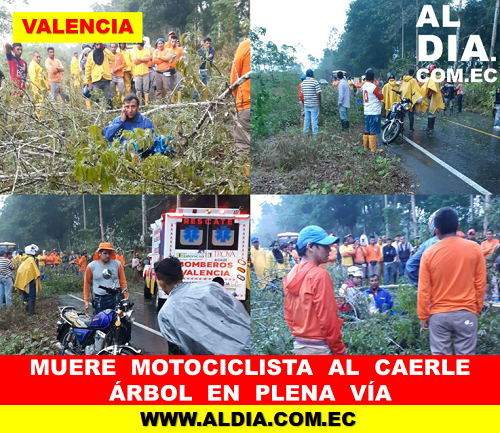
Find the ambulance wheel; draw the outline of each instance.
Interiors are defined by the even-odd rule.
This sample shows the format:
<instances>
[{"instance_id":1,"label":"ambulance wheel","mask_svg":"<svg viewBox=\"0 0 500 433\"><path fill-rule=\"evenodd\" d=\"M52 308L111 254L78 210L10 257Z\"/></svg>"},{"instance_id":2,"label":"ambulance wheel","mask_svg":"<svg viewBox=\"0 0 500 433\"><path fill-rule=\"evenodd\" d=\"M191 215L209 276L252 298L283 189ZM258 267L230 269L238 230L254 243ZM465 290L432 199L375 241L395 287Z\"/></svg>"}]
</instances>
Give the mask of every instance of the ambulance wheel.
<instances>
[{"instance_id":1,"label":"ambulance wheel","mask_svg":"<svg viewBox=\"0 0 500 433\"><path fill-rule=\"evenodd\" d=\"M152 297L151 291L150 290L147 286L146 281L144 284L144 298L147 299L151 299Z\"/></svg>"}]
</instances>

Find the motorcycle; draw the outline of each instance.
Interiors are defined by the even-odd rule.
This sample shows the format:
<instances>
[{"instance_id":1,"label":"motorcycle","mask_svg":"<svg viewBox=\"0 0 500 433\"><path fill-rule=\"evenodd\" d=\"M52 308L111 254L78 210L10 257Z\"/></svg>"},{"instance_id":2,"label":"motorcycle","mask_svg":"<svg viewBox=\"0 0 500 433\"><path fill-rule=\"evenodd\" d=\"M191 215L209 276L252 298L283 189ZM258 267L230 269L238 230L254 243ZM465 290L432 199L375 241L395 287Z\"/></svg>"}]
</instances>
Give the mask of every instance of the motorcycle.
<instances>
[{"instance_id":1,"label":"motorcycle","mask_svg":"<svg viewBox=\"0 0 500 433\"><path fill-rule=\"evenodd\" d=\"M57 349L61 350L61 355L140 355L141 351L130 346L127 342L127 335L134 320L132 307L135 304L127 299L121 299L122 291L113 284L112 288L98 286L109 294L114 295L116 300L115 310L107 309L97 314L92 318L74 307L68 306L59 309L60 317L57 323ZM102 274L104 279L111 279L111 270L105 269Z\"/></svg>"},{"instance_id":2,"label":"motorcycle","mask_svg":"<svg viewBox=\"0 0 500 433\"><path fill-rule=\"evenodd\" d=\"M391 90L400 96L400 102L394 102L388 113L389 114L388 118L382 127L382 142L385 144L389 144L395 141L404 128L404 120L406 113L410 111L412 103L411 98L401 98L402 92L392 89Z\"/></svg>"}]
</instances>

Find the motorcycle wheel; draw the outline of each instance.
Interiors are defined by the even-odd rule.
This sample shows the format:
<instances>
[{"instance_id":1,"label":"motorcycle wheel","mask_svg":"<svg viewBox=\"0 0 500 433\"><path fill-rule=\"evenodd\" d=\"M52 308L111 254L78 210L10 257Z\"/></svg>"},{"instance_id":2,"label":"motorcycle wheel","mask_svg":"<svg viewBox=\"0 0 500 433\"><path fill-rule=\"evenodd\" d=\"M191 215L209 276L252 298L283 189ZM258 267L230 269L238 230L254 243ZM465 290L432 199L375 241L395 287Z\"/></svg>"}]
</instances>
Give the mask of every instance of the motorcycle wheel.
<instances>
[{"instance_id":1,"label":"motorcycle wheel","mask_svg":"<svg viewBox=\"0 0 500 433\"><path fill-rule=\"evenodd\" d=\"M395 141L396 139L399 135L401 131L401 123L395 120L392 122L383 130L382 135L382 140L384 144L389 144Z\"/></svg>"},{"instance_id":2,"label":"motorcycle wheel","mask_svg":"<svg viewBox=\"0 0 500 433\"><path fill-rule=\"evenodd\" d=\"M120 352L119 354L122 355L136 355L137 357L137 353L136 353L131 349L127 347L123 347Z\"/></svg>"},{"instance_id":3,"label":"motorcycle wheel","mask_svg":"<svg viewBox=\"0 0 500 433\"><path fill-rule=\"evenodd\" d=\"M74 348L75 347L77 346L76 342L76 338L71 328L70 327L66 327L61 336L59 341L64 348L68 348L70 343L73 343Z\"/></svg>"}]
</instances>

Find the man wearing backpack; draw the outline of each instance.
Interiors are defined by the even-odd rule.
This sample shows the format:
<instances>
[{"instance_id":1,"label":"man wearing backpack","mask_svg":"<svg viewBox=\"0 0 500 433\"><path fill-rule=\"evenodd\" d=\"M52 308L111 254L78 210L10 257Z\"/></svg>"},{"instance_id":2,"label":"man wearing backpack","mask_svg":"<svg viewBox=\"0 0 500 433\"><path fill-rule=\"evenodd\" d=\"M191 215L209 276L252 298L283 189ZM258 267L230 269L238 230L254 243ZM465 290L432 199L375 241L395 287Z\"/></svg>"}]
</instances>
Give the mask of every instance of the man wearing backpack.
<instances>
[{"instance_id":1,"label":"man wearing backpack","mask_svg":"<svg viewBox=\"0 0 500 433\"><path fill-rule=\"evenodd\" d=\"M404 235L400 235L400 241L397 247L397 252L399 272L399 278L403 278L407 262L412 255L413 247L408 241L407 243Z\"/></svg>"}]
</instances>

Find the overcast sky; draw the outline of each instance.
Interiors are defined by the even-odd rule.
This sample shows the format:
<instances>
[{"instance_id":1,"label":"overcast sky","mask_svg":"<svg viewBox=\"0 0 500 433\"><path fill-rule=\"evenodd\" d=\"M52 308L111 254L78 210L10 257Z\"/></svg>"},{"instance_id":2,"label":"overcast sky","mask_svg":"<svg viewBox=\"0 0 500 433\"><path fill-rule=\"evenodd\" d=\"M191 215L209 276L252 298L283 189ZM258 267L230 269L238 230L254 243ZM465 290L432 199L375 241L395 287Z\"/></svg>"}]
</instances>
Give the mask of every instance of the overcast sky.
<instances>
[{"instance_id":1,"label":"overcast sky","mask_svg":"<svg viewBox=\"0 0 500 433\"><path fill-rule=\"evenodd\" d=\"M267 31L265 41L273 41L279 48L284 44L294 46L300 43L306 49L297 58L307 68L309 63L306 56L311 55L316 58L321 58L328 42L330 32L334 27L338 30L339 34L343 33L346 20L346 13L352 0L311 0L307 1L291 0L251 0L251 27L264 27Z\"/></svg>"}]
</instances>

